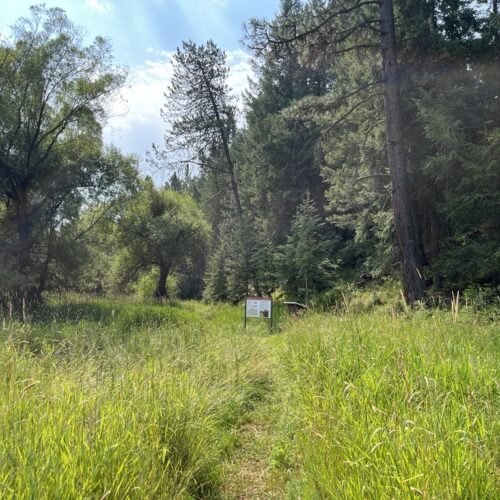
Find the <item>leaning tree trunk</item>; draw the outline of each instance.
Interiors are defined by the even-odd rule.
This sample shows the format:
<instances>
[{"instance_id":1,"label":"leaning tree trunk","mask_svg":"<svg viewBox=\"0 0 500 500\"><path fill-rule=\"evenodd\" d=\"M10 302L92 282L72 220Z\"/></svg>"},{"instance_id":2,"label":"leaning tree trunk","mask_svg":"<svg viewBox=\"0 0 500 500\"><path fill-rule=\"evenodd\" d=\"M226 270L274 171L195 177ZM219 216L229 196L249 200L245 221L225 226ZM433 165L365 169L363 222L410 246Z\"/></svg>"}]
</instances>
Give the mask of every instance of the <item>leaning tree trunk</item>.
<instances>
[{"instance_id":1,"label":"leaning tree trunk","mask_svg":"<svg viewBox=\"0 0 500 500\"><path fill-rule=\"evenodd\" d=\"M236 212L238 217L241 218L242 214L242 210L238 187L235 174L235 169L233 161L230 153L228 141L226 135L223 124L221 119L214 99L211 97L218 124L219 132L221 136L227 166L230 178L230 182L235 204ZM212 96L211 91L210 94Z\"/></svg>"},{"instance_id":2,"label":"leaning tree trunk","mask_svg":"<svg viewBox=\"0 0 500 500\"><path fill-rule=\"evenodd\" d=\"M170 269L170 265L163 261L159 263L160 273L157 287L155 291L155 298L161 301L162 299L167 298L167 288L166 284Z\"/></svg>"},{"instance_id":3,"label":"leaning tree trunk","mask_svg":"<svg viewBox=\"0 0 500 500\"><path fill-rule=\"evenodd\" d=\"M236 211L238 218L242 218L242 208L239 193L238 185L236 179L234 163L229 148L229 143L224 126L223 120L220 115L216 100L214 96L210 82L206 76L202 64L198 63L199 68L202 74L207 92L216 118L217 126L221 139L226 160L226 164L230 178L230 184L234 199Z\"/></svg>"},{"instance_id":4,"label":"leaning tree trunk","mask_svg":"<svg viewBox=\"0 0 500 500\"><path fill-rule=\"evenodd\" d=\"M424 293L423 283L417 268L417 252L408 193L402 125L399 82L394 22L393 5L393 0L379 0L381 27L381 40L386 132L388 148L388 159L390 172L392 207L394 218L395 230L400 256L405 297L410 304L423 297Z\"/></svg>"}]
</instances>

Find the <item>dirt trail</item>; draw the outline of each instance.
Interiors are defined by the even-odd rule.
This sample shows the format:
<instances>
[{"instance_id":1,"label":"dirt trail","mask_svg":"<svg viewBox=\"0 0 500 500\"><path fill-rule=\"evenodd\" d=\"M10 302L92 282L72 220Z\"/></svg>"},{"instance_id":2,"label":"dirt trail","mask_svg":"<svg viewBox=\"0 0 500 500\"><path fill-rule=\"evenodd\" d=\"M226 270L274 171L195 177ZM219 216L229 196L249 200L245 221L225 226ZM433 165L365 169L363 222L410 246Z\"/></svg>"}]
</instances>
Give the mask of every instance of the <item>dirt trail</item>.
<instances>
[{"instance_id":1,"label":"dirt trail","mask_svg":"<svg viewBox=\"0 0 500 500\"><path fill-rule=\"evenodd\" d=\"M279 416L281 408L277 383L277 373L279 369L277 355L281 342L275 337L256 339L264 347L255 351L264 353L264 358L257 359L259 373L264 383L261 397L256 401L254 407L249 414L247 421L239 430L240 445L228 465L227 482L225 493L225 499L258 499L285 498L284 485L280 480L278 473L272 464L272 457L275 441L277 437L276 428L276 421Z\"/></svg>"}]
</instances>

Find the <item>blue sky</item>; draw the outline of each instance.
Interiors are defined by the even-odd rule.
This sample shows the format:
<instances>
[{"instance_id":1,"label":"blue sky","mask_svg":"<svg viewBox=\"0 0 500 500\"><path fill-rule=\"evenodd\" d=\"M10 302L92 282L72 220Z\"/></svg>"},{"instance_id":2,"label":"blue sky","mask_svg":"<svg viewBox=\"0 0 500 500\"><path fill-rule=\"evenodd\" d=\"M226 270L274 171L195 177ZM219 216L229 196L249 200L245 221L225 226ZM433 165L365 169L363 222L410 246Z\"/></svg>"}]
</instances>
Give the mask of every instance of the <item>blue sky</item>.
<instances>
[{"instance_id":1,"label":"blue sky","mask_svg":"<svg viewBox=\"0 0 500 500\"><path fill-rule=\"evenodd\" d=\"M226 51L231 69L229 83L237 97L242 93L251 74L250 55L240 42L243 23L252 17L270 17L278 10L279 0L47 0L40 2L25 0L0 0L0 31L8 34L8 28L18 17L29 15L29 6L35 3L45 3L47 7L58 6L65 10L72 21L86 28L90 38L100 34L112 40L116 62L129 68L129 82L111 109L113 116L105 130L105 140L114 143L126 152L143 155L153 142L160 142L164 126L159 112L171 72L170 55L181 42L188 39L201 43L211 38Z\"/></svg>"}]
</instances>

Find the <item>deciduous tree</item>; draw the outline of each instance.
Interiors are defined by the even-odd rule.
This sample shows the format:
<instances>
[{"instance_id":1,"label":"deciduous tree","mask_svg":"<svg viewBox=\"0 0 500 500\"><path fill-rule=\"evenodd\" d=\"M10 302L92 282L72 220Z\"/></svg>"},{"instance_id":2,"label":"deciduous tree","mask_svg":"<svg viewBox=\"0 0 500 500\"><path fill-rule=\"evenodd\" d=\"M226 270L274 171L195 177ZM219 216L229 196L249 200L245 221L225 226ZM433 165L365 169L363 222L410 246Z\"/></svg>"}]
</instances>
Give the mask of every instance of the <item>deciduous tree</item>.
<instances>
[{"instance_id":1,"label":"deciduous tree","mask_svg":"<svg viewBox=\"0 0 500 500\"><path fill-rule=\"evenodd\" d=\"M1 231L8 235L1 249L5 259L10 261L17 285L10 282L10 290L31 299L39 297L46 280L44 276L48 263L47 256L53 248L52 242L63 222L88 196L111 189L116 179L115 165L103 156L101 136L102 126L106 117L105 103L124 83L125 73L112 65L110 44L99 36L89 45L85 44L83 31L72 23L61 8L31 7L31 17L21 19L14 25L11 36L0 41L0 198L5 208ZM43 242L46 249L40 256L40 246Z\"/></svg>"},{"instance_id":2,"label":"deciduous tree","mask_svg":"<svg viewBox=\"0 0 500 500\"><path fill-rule=\"evenodd\" d=\"M165 189L156 189L150 180L147 180L144 187L134 199L130 201L118 223L118 238L125 251L123 262L125 269L125 279L129 281L136 279L140 271L149 271L153 266L157 266L159 270L158 284L155 293L156 299L163 299L167 296L166 282L170 272L190 260L199 261L205 258L209 230L201 212L190 196Z\"/></svg>"}]
</instances>

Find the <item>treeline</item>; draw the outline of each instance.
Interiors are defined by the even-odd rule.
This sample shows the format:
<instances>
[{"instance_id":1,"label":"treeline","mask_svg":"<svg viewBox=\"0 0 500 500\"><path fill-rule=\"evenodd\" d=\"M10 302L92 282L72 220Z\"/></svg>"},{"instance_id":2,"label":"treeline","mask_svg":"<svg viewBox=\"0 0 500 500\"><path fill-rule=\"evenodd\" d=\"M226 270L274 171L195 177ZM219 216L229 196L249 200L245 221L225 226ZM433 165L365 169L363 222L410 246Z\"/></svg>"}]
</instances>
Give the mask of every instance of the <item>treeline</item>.
<instances>
[{"instance_id":1,"label":"treeline","mask_svg":"<svg viewBox=\"0 0 500 500\"><path fill-rule=\"evenodd\" d=\"M245 98L245 125L238 129L222 75L210 85L219 92L219 105L208 102L191 117L167 112L168 131L163 151L170 159L169 165L198 160L200 175L184 182L183 188L198 197L212 228L205 294L211 300L237 300L247 293L269 293L278 289L299 300L331 290L335 283L377 281L402 275L408 300L415 299L404 275L405 260L413 259L414 278L427 293L478 287L495 289L500 283L500 183L499 20L497 4L454 0L431 1L396 0L392 19L387 18L392 2L367 1L333 2L284 0L276 17L272 21L250 20L244 41L254 54L255 80ZM178 52L174 88L167 95L167 109L179 100L175 89L182 89L190 96L180 109L187 109L195 94L198 107L211 88L203 76L215 68L224 76L224 61L211 42L203 46L187 43ZM399 117L389 108L395 105L387 98L388 83L399 92ZM386 66L391 42L399 65L395 79ZM217 114L223 118L225 138L212 127ZM218 136L212 142L189 135L195 130ZM391 156L403 156L402 164L391 165ZM394 40L384 40L394 21ZM234 164L237 172L237 186L232 183ZM223 146L225 141L231 144L229 155ZM390 148L398 140L400 151ZM412 256L401 250L406 244ZM174 153L181 148L186 158ZM193 67L183 67L187 59ZM190 149L178 140L188 141Z\"/></svg>"},{"instance_id":2,"label":"treeline","mask_svg":"<svg viewBox=\"0 0 500 500\"><path fill-rule=\"evenodd\" d=\"M74 290L89 293L134 293L161 298L167 295L237 301L245 295L279 293L298 300L336 300L332 290L338 283L380 281L401 276L408 301L418 300L428 294L479 286L494 291L500 284L500 20L497 2L450 0L354 0L341 2L282 0L279 13L270 21L254 19L247 24L244 42L254 55L255 76L245 97L242 117L227 85L228 68L224 52L211 41L201 45L185 41L174 55L174 74L167 91L162 115L166 122L165 143L153 146L148 161L173 173L166 186L159 188L149 179L139 179L136 160L102 144L107 102L126 80L124 72L112 64L109 44L100 38L85 46L82 33L60 9L32 8L30 18L20 20L0 46L0 280L2 301L39 300L47 290Z\"/></svg>"}]
</instances>

